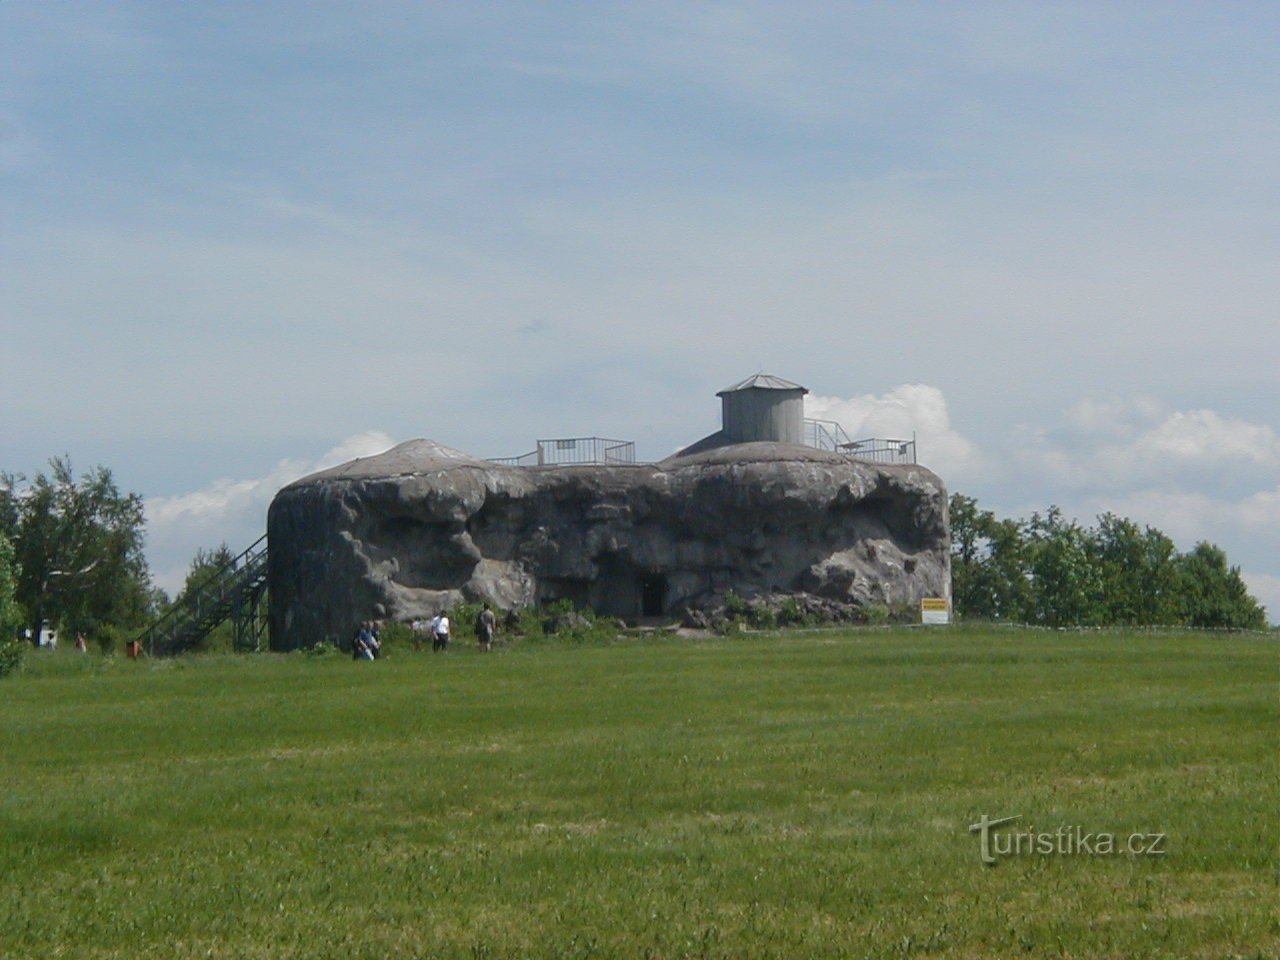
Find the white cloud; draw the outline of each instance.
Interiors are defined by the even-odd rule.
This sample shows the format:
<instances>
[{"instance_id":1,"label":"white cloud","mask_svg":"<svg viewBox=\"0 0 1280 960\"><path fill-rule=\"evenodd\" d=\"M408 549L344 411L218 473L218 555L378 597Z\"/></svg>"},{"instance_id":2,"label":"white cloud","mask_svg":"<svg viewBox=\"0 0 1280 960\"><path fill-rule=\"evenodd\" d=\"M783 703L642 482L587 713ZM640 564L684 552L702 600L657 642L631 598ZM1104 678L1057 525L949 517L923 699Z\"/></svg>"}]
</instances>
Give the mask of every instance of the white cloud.
<instances>
[{"instance_id":1,"label":"white cloud","mask_svg":"<svg viewBox=\"0 0 1280 960\"><path fill-rule=\"evenodd\" d=\"M395 441L384 432L374 430L354 435L347 438L324 454L304 473L298 476L304 476L308 473L326 469L356 459L380 454L395 445Z\"/></svg>"},{"instance_id":2,"label":"white cloud","mask_svg":"<svg viewBox=\"0 0 1280 960\"><path fill-rule=\"evenodd\" d=\"M1280 466L1280 438L1271 427L1223 417L1211 410L1200 409L1184 413L1176 411L1153 429L1142 435L1135 446L1138 456L1149 455L1179 461L1203 461L1207 462L1244 461L1267 466Z\"/></svg>"},{"instance_id":3,"label":"white cloud","mask_svg":"<svg viewBox=\"0 0 1280 960\"><path fill-rule=\"evenodd\" d=\"M1131 439L1167 413L1167 409L1158 399L1148 396L1140 396L1131 398L1087 398L1069 406L1063 421L1072 432L1085 437L1105 437L1118 440Z\"/></svg>"},{"instance_id":4,"label":"white cloud","mask_svg":"<svg viewBox=\"0 0 1280 960\"><path fill-rule=\"evenodd\" d=\"M1023 470L1059 486L1075 489L1131 489L1150 486L1181 487L1192 478L1243 481L1271 476L1280 465L1280 437L1270 425L1224 416L1210 409L1169 410L1151 397L1084 399L1068 408L1061 424L1050 427L1022 425L1012 437L1012 456Z\"/></svg>"},{"instance_id":5,"label":"white cloud","mask_svg":"<svg viewBox=\"0 0 1280 960\"><path fill-rule=\"evenodd\" d=\"M273 497L285 485L308 474L358 458L380 453L394 445L394 441L382 431L367 431L347 438L315 460L282 460L265 476L252 479L219 479L198 490L179 495L151 497L146 500L148 555L157 584L171 592L181 587L191 559L198 548L210 548L224 542L236 550L247 546L264 532L266 512Z\"/></svg>"},{"instance_id":6,"label":"white cloud","mask_svg":"<svg viewBox=\"0 0 1280 960\"><path fill-rule=\"evenodd\" d=\"M1280 486L1273 490L1258 492L1242 498L1215 497L1199 491L1150 489L1091 496L1079 504L1088 517L1108 511L1130 517L1143 523L1157 527L1185 545L1204 540L1229 543L1249 539L1273 543L1280 537Z\"/></svg>"},{"instance_id":7,"label":"white cloud","mask_svg":"<svg viewBox=\"0 0 1280 960\"><path fill-rule=\"evenodd\" d=\"M881 395L867 394L846 399L842 398L810 395L805 398L806 417L837 421L854 440L871 437L905 439L915 435L919 460L945 478L973 476L981 467L981 458L975 445L952 427L945 397L939 388L925 384L902 384Z\"/></svg>"}]
</instances>

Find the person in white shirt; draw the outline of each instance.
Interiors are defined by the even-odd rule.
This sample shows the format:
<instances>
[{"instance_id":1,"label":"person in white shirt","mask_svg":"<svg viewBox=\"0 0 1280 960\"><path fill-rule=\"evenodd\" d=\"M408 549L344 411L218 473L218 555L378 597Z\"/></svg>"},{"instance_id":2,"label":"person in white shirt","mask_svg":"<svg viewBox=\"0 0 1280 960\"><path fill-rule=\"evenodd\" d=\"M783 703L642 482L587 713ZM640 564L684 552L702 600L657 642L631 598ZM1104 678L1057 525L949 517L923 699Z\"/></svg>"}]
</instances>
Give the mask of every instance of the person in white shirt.
<instances>
[{"instance_id":1,"label":"person in white shirt","mask_svg":"<svg viewBox=\"0 0 1280 960\"><path fill-rule=\"evenodd\" d=\"M450 638L450 623L446 614L442 611L432 620L431 629L433 641L432 648L434 652L447 652Z\"/></svg>"}]
</instances>

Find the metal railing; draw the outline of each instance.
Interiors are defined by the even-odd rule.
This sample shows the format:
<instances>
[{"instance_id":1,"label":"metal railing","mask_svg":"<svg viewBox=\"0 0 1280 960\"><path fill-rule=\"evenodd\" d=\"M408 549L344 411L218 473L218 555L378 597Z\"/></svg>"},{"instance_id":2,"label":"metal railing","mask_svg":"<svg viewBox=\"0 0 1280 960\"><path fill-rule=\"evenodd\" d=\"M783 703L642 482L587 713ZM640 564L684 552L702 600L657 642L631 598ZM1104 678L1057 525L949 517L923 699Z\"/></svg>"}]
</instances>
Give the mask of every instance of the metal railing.
<instances>
[{"instance_id":1,"label":"metal railing","mask_svg":"<svg viewBox=\"0 0 1280 960\"><path fill-rule=\"evenodd\" d=\"M566 438L537 441L539 465L588 464L635 464L635 442L597 437L580 438Z\"/></svg>"},{"instance_id":2,"label":"metal railing","mask_svg":"<svg viewBox=\"0 0 1280 960\"><path fill-rule=\"evenodd\" d=\"M513 466L571 465L615 465L636 463L635 443L630 441L598 437L539 439L535 450L515 457L491 458L489 462Z\"/></svg>"},{"instance_id":3,"label":"metal railing","mask_svg":"<svg viewBox=\"0 0 1280 960\"><path fill-rule=\"evenodd\" d=\"M885 438L869 438L842 445L839 450L852 458L880 463L895 464L916 464L916 441Z\"/></svg>"},{"instance_id":4,"label":"metal railing","mask_svg":"<svg viewBox=\"0 0 1280 960\"><path fill-rule=\"evenodd\" d=\"M488 458L487 462L503 465L514 466L533 466L538 464L538 451L535 450L524 454L512 457Z\"/></svg>"},{"instance_id":5,"label":"metal railing","mask_svg":"<svg viewBox=\"0 0 1280 960\"><path fill-rule=\"evenodd\" d=\"M804 441L806 445L819 449L840 453L855 459L891 464L917 464L916 440L914 436L909 440L886 438L871 438L852 440L837 421L807 418L804 422Z\"/></svg>"},{"instance_id":6,"label":"metal railing","mask_svg":"<svg viewBox=\"0 0 1280 960\"><path fill-rule=\"evenodd\" d=\"M261 603L266 587L267 563L267 538L264 534L255 543L212 573L204 583L177 601L160 617L135 638L145 646L149 655L165 655L178 653L196 646L217 626L230 618L234 623L234 644L237 649L260 650L265 630Z\"/></svg>"},{"instance_id":7,"label":"metal railing","mask_svg":"<svg viewBox=\"0 0 1280 960\"><path fill-rule=\"evenodd\" d=\"M805 445L819 449L838 452L841 446L853 442L839 423L833 420L813 419L806 418L804 422L804 441Z\"/></svg>"}]
</instances>

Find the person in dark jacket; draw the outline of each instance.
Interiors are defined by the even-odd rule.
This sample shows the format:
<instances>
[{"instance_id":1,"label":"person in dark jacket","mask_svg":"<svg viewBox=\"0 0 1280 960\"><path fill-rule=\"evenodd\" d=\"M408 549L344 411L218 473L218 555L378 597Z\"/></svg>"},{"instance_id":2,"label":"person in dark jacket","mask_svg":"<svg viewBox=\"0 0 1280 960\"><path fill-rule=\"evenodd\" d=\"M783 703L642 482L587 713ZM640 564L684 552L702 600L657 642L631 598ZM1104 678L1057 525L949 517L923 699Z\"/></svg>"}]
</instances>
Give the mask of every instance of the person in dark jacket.
<instances>
[{"instance_id":1,"label":"person in dark jacket","mask_svg":"<svg viewBox=\"0 0 1280 960\"><path fill-rule=\"evenodd\" d=\"M496 618L487 601L476 617L475 629L481 651L491 651L493 638L496 630Z\"/></svg>"}]
</instances>

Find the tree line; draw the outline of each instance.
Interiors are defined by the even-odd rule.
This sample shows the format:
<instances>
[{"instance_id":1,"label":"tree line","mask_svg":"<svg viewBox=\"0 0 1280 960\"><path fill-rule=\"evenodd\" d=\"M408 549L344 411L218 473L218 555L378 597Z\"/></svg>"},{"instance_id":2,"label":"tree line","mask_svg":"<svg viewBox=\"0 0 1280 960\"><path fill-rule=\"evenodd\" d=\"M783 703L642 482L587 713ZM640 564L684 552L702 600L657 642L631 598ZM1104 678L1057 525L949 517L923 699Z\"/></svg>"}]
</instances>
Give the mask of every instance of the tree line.
<instances>
[{"instance_id":1,"label":"tree line","mask_svg":"<svg viewBox=\"0 0 1280 960\"><path fill-rule=\"evenodd\" d=\"M68 457L52 459L48 476L42 472L29 481L21 475L0 474L0 539L6 542L0 553L0 583L7 583L12 596L0 598L0 608L5 611L7 637L16 628L36 643L46 622L61 633L91 636L107 647L133 629L141 629L166 599L152 584L144 553L144 510L141 495L121 492L108 468L97 467L77 478Z\"/></svg>"},{"instance_id":2,"label":"tree line","mask_svg":"<svg viewBox=\"0 0 1280 960\"><path fill-rule=\"evenodd\" d=\"M997 518L992 511L981 509L973 498L956 493L950 500L953 609L960 618L1023 623L1053 627L1129 625L1178 625L1207 628L1264 629L1267 625L1264 607L1249 593L1237 567L1230 566L1224 550L1204 541L1182 554L1170 538L1157 529L1106 512L1088 528L1066 517L1055 506L1026 520Z\"/></svg>"},{"instance_id":3,"label":"tree line","mask_svg":"<svg viewBox=\"0 0 1280 960\"><path fill-rule=\"evenodd\" d=\"M30 479L18 474L0 473L0 676L21 661L24 640L36 645L46 624L55 630L61 641L81 635L107 653L122 646L172 605L181 602L212 579L234 557L227 545L196 551L182 589L173 601L153 583L145 556L145 516L142 496L121 490L109 469L99 466L77 477L68 457L50 460L49 471ZM230 625L223 625L210 637L209 646L230 645Z\"/></svg>"}]
</instances>

